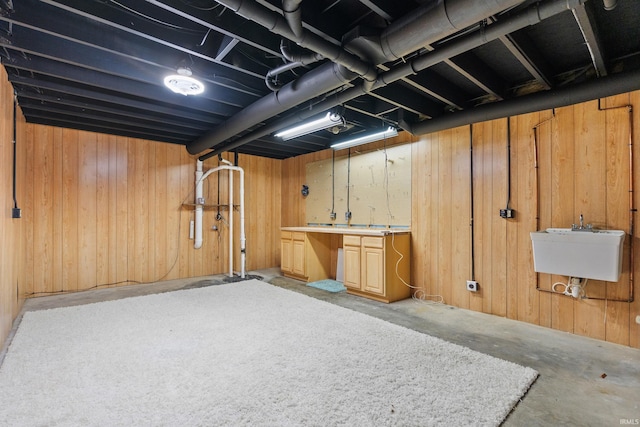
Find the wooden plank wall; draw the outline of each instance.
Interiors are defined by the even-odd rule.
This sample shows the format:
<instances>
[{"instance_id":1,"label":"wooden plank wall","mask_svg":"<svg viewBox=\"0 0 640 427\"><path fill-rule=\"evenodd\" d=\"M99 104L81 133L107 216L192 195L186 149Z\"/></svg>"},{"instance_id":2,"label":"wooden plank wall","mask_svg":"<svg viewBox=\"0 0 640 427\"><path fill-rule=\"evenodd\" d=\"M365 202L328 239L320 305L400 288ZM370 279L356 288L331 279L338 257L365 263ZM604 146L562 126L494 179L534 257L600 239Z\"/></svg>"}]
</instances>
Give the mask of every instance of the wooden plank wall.
<instances>
[{"instance_id":1,"label":"wooden plank wall","mask_svg":"<svg viewBox=\"0 0 640 427\"><path fill-rule=\"evenodd\" d=\"M27 296L199 276L228 272L228 208L221 209L223 220L216 220L217 209L205 208L203 223L204 244L200 250L193 249L193 240L189 240L189 225L194 216L193 207L182 206L184 202L193 203L195 162L181 146L150 141L39 125L27 124L25 143L27 147L26 168L32 178L25 181L27 187L23 219L26 248L26 280L21 291ZM279 243L281 162L276 160L240 155L237 163L245 170L245 191L247 243L247 270L272 267L279 264ZM208 177L204 185L206 204L228 203L228 171ZM234 219L237 251L239 249L239 215L236 211ZM205 161L204 170L217 166L217 159ZM236 203L239 199L239 178L234 176ZM240 269L240 256L236 254L235 271Z\"/></svg>"},{"instance_id":2,"label":"wooden plank wall","mask_svg":"<svg viewBox=\"0 0 640 427\"><path fill-rule=\"evenodd\" d=\"M440 297L448 304L638 348L640 344L640 326L635 323L635 317L640 314L640 218L635 214L634 242L636 257L634 265L630 266L629 253L630 237L625 241L623 273L618 283L590 281L587 289L590 300L580 300L547 292L556 281L567 281L566 277L537 274L533 271L532 249L529 232L549 227L570 227L582 213L589 224L602 228L629 230L629 114L626 105L633 105L634 194L636 210L640 204L640 91L602 99L600 108L624 107L600 111L598 101L476 124L412 138L403 133L395 142L412 143L412 283L433 299ZM306 163L330 157L330 151L284 160L282 205L292 207L283 211L283 226L304 225L304 200L298 191L303 183ZM510 207L516 211L515 219L506 220L499 217L499 210L507 206L509 175L511 190ZM465 289L466 279L479 281L480 291L472 294ZM631 268L635 277L633 302L614 301L628 299ZM538 179L535 166L534 129L537 143ZM471 214L473 193L473 219Z\"/></svg>"},{"instance_id":3,"label":"wooden plank wall","mask_svg":"<svg viewBox=\"0 0 640 427\"><path fill-rule=\"evenodd\" d=\"M11 329L13 320L18 313L23 302L19 295L18 288L21 282L24 260L22 249L22 220L12 218L12 210L14 206L13 193L13 90L7 79L7 75L4 67L0 67L0 202L2 209L0 219L0 347L4 344ZM23 169L24 156L23 145L16 145L17 165L16 170L17 182L23 182L24 178ZM24 193L23 187L17 186L17 198L20 202ZM25 121L18 109L17 123L21 124Z\"/></svg>"}]
</instances>

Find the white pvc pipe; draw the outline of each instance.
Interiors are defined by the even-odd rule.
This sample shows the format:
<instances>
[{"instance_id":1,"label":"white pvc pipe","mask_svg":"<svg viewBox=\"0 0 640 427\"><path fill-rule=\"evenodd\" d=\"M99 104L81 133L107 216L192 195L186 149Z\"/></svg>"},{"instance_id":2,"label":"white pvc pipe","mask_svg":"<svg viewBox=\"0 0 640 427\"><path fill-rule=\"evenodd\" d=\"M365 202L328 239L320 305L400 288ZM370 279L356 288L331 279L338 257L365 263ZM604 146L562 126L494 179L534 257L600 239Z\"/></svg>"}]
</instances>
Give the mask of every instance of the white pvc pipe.
<instances>
[{"instance_id":1,"label":"white pvc pipe","mask_svg":"<svg viewBox=\"0 0 640 427\"><path fill-rule=\"evenodd\" d=\"M245 226L244 203L244 172L241 167L233 166L228 160L222 160L225 165L219 166L202 173L202 162L198 160L196 167L196 215L195 228L196 242L193 246L197 249L201 247L202 243L202 205L198 203L198 197L202 198L202 183L209 175L220 170L229 170L229 231L230 235L229 240L229 277L233 276L233 177L232 172L235 171L239 172L240 178L240 200L239 204L240 212L240 239L241 261L241 278L245 278L246 268L246 245ZM200 236L200 243L198 247L198 236Z\"/></svg>"},{"instance_id":2,"label":"white pvc pipe","mask_svg":"<svg viewBox=\"0 0 640 427\"><path fill-rule=\"evenodd\" d=\"M197 160L195 176L195 230L194 248L199 250L202 246L203 240L202 224L203 212L203 206L202 202L203 198L203 183L204 179L203 174L203 161Z\"/></svg>"}]
</instances>

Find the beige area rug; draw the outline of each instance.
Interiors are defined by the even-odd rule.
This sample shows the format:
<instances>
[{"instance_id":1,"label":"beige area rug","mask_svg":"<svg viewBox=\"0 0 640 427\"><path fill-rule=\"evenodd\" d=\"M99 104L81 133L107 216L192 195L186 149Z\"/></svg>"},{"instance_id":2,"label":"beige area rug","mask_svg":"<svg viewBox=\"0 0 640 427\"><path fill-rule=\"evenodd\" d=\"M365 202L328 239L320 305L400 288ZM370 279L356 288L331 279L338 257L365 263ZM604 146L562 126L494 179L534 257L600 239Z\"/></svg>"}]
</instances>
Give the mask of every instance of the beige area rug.
<instances>
[{"instance_id":1,"label":"beige area rug","mask_svg":"<svg viewBox=\"0 0 640 427\"><path fill-rule=\"evenodd\" d=\"M0 368L0 418L2 425L19 426L129 426L133 425L168 426L378 426L499 425L538 376L534 370L504 361L356 312L255 280L78 306L26 313Z\"/></svg>"}]
</instances>

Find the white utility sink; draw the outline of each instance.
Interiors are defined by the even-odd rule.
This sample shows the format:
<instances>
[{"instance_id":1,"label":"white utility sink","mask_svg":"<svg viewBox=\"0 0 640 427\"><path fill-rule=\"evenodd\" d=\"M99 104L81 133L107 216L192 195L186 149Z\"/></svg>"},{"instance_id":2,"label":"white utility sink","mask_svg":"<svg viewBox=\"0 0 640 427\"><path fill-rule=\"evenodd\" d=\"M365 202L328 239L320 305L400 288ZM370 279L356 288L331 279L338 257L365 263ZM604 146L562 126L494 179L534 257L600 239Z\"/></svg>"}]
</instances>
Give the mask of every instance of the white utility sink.
<instances>
[{"instance_id":1,"label":"white utility sink","mask_svg":"<svg viewBox=\"0 0 640 427\"><path fill-rule=\"evenodd\" d=\"M569 228L549 228L545 230L530 233L533 246L534 264L534 271L539 272L574 277L609 281L614 282L618 281L621 273L623 246L626 233L620 230L575 231Z\"/></svg>"}]
</instances>

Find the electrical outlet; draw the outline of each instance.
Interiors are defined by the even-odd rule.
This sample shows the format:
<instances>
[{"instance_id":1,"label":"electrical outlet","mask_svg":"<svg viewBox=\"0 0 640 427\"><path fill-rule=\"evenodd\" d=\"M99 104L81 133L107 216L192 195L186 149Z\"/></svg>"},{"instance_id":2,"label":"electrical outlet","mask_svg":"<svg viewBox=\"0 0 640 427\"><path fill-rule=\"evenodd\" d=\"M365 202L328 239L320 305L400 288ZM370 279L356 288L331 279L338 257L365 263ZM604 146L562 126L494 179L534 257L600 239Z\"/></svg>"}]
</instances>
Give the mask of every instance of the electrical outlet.
<instances>
[{"instance_id":1,"label":"electrical outlet","mask_svg":"<svg viewBox=\"0 0 640 427\"><path fill-rule=\"evenodd\" d=\"M346 211L348 212L345 212L345 221L349 221L351 219L352 215L350 211Z\"/></svg>"},{"instance_id":2,"label":"electrical outlet","mask_svg":"<svg viewBox=\"0 0 640 427\"><path fill-rule=\"evenodd\" d=\"M515 210L511 209L501 209L500 212L500 216L501 218L510 219L515 217Z\"/></svg>"},{"instance_id":3,"label":"electrical outlet","mask_svg":"<svg viewBox=\"0 0 640 427\"><path fill-rule=\"evenodd\" d=\"M467 282L466 280L466 289L469 291L473 292L477 292L478 290L478 284L477 282L472 280L468 280Z\"/></svg>"},{"instance_id":4,"label":"electrical outlet","mask_svg":"<svg viewBox=\"0 0 640 427\"><path fill-rule=\"evenodd\" d=\"M337 216L335 212L331 212L330 214L330 218L331 220L335 220Z\"/></svg>"},{"instance_id":5,"label":"electrical outlet","mask_svg":"<svg viewBox=\"0 0 640 427\"><path fill-rule=\"evenodd\" d=\"M640 315L637 315L635 320L637 324L640 324Z\"/></svg>"}]
</instances>

